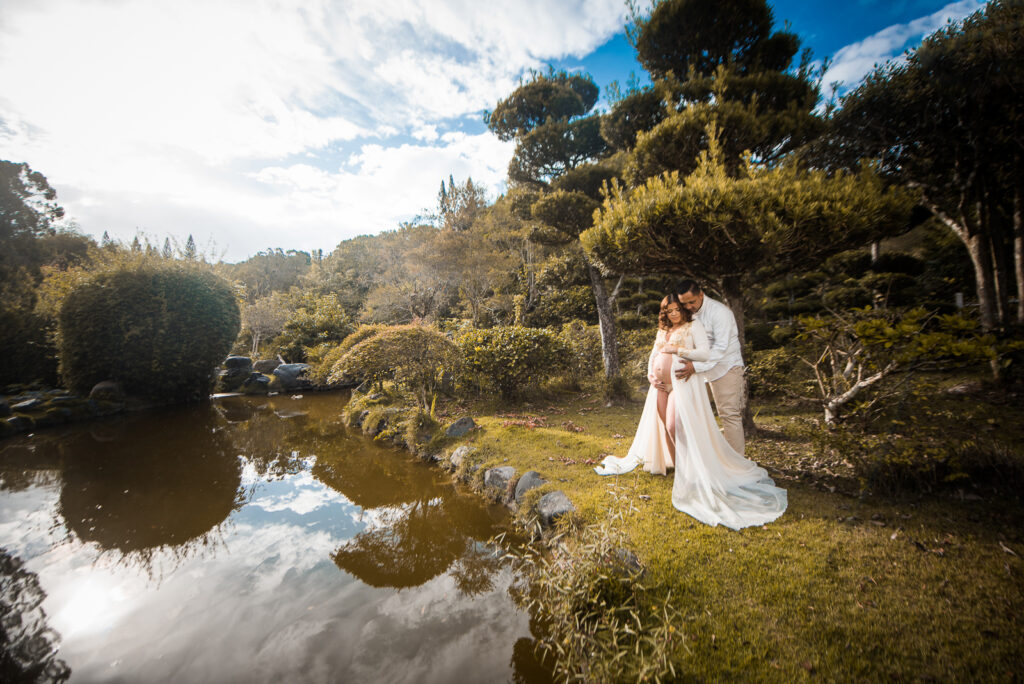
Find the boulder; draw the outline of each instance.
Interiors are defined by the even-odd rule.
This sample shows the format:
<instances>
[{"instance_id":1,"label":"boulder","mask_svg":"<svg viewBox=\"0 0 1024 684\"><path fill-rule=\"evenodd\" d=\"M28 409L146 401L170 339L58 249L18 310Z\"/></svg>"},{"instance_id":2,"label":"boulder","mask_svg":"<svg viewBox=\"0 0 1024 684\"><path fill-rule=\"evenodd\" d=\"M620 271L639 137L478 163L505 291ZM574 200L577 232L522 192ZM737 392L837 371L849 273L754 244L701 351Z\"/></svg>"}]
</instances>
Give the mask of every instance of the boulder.
<instances>
[{"instance_id":1,"label":"boulder","mask_svg":"<svg viewBox=\"0 0 1024 684\"><path fill-rule=\"evenodd\" d=\"M268 390L271 380L268 376L262 374L257 372L252 372L241 384L241 388L243 392L250 393L264 393Z\"/></svg>"},{"instance_id":2,"label":"boulder","mask_svg":"<svg viewBox=\"0 0 1024 684\"><path fill-rule=\"evenodd\" d=\"M311 368L310 364L300 363L292 363L290 364L282 364L273 370L273 375L276 378L281 389L288 391L298 389L306 389L312 386L311 382L304 376Z\"/></svg>"},{"instance_id":3,"label":"boulder","mask_svg":"<svg viewBox=\"0 0 1024 684\"><path fill-rule=\"evenodd\" d=\"M233 392L237 390L244 384L245 384L252 374L251 368L232 368L218 372L218 377L217 390L221 392Z\"/></svg>"},{"instance_id":4,"label":"boulder","mask_svg":"<svg viewBox=\"0 0 1024 684\"><path fill-rule=\"evenodd\" d=\"M540 498L537 504L537 512L543 527L550 527L556 522L558 518L575 510L574 506L563 491L558 490L547 493Z\"/></svg>"},{"instance_id":5,"label":"boulder","mask_svg":"<svg viewBox=\"0 0 1024 684\"><path fill-rule=\"evenodd\" d=\"M95 401L122 402L125 400L125 395L119 384L113 381L108 380L97 383L91 390L89 394L89 399Z\"/></svg>"},{"instance_id":6,"label":"boulder","mask_svg":"<svg viewBox=\"0 0 1024 684\"><path fill-rule=\"evenodd\" d=\"M515 500L517 504L521 503L524 496L527 492L546 483L537 471L527 471L519 480L515 489Z\"/></svg>"},{"instance_id":7,"label":"boulder","mask_svg":"<svg viewBox=\"0 0 1024 684\"><path fill-rule=\"evenodd\" d=\"M281 362L275 359L263 359L255 362L252 366L253 370L260 373L265 374L271 373L281 365Z\"/></svg>"},{"instance_id":8,"label":"boulder","mask_svg":"<svg viewBox=\"0 0 1024 684\"><path fill-rule=\"evenodd\" d=\"M516 471L514 467L510 466L504 466L487 469L484 473L484 487L498 489L503 495L508 489L510 483L516 478Z\"/></svg>"},{"instance_id":9,"label":"boulder","mask_svg":"<svg viewBox=\"0 0 1024 684\"><path fill-rule=\"evenodd\" d=\"M449 437L454 437L458 438L463 436L476 427L474 420L470 417L466 416L458 419L446 429L445 435Z\"/></svg>"},{"instance_id":10,"label":"boulder","mask_svg":"<svg viewBox=\"0 0 1024 684\"><path fill-rule=\"evenodd\" d=\"M466 457L477 449L476 448L468 445L463 445L454 450L450 456L449 460L453 467L458 468Z\"/></svg>"},{"instance_id":11,"label":"boulder","mask_svg":"<svg viewBox=\"0 0 1024 684\"><path fill-rule=\"evenodd\" d=\"M239 356L228 356L223 363L224 368L228 370L239 369L243 369L247 372L251 372L252 366L252 361L249 357Z\"/></svg>"}]
</instances>

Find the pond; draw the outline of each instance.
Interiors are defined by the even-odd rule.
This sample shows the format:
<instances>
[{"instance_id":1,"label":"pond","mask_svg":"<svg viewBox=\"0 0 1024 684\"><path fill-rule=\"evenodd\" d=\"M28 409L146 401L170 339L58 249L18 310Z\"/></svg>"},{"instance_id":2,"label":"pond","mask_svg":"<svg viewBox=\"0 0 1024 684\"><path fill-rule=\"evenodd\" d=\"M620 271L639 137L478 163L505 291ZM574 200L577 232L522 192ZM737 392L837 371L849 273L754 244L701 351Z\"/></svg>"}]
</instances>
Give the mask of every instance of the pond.
<instances>
[{"instance_id":1,"label":"pond","mask_svg":"<svg viewBox=\"0 0 1024 684\"><path fill-rule=\"evenodd\" d=\"M312 394L304 396L224 397L204 405L152 411L0 441L0 605L7 634L0 680L27 668L49 666L48 679L88 682L529 682L549 680L533 658L529 616L517 609L509 594L515 570L499 560L489 539L508 528L508 512L460 488L438 469L346 429L339 420L346 394Z\"/></svg>"}]
</instances>

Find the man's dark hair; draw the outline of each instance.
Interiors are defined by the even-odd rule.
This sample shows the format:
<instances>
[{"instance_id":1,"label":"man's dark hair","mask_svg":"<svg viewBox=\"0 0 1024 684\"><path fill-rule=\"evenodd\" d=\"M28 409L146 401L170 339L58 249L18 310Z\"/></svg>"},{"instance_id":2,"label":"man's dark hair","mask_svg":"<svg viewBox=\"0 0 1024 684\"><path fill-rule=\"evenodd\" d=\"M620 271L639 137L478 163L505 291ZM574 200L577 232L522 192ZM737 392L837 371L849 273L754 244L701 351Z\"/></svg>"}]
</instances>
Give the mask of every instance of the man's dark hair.
<instances>
[{"instance_id":1,"label":"man's dark hair","mask_svg":"<svg viewBox=\"0 0 1024 684\"><path fill-rule=\"evenodd\" d=\"M678 282L674 289L674 294L681 295L689 292L695 295L703 293L700 285L696 280L686 279Z\"/></svg>"}]
</instances>

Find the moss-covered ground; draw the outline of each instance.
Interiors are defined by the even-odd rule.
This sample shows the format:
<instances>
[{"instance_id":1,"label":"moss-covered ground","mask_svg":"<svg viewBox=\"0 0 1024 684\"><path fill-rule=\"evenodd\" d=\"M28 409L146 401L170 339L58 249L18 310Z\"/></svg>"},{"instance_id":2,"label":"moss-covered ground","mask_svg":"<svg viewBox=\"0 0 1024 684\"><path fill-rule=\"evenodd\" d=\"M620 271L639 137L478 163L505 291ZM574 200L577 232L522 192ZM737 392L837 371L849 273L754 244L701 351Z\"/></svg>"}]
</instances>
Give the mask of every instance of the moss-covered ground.
<instances>
[{"instance_id":1,"label":"moss-covered ground","mask_svg":"<svg viewBox=\"0 0 1024 684\"><path fill-rule=\"evenodd\" d=\"M481 427L457 442L474 444L486 467L512 464L520 474L535 469L549 481L544 490L561 489L575 502L579 524L599 523L622 495L636 507L625 516L629 541L646 569L649 583L671 588L684 637L671 658L685 680L796 681L818 677L833 681L924 680L1016 681L1024 678L1024 510L1018 492L953 485L924 494L864 495L839 458L824 458L799 424L812 416L757 406L759 433L748 439L747 456L761 463L790 495L786 514L773 524L736 531L705 526L671 507L672 479L639 472L616 477L598 477L591 468L607 454L623 455L628 448L642 407L638 402L606 406L596 395L573 395L510 407L484 404L445 407L449 417L470 413Z\"/></svg>"}]
</instances>

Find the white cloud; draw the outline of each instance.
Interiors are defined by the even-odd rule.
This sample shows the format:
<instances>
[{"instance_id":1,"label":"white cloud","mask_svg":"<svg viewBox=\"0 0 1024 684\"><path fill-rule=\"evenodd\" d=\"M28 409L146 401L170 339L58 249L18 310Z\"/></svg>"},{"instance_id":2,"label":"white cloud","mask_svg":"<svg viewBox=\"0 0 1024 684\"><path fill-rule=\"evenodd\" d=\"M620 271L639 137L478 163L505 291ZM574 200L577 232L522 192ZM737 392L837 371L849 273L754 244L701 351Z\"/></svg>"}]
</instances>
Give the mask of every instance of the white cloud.
<instances>
[{"instance_id":1,"label":"white cloud","mask_svg":"<svg viewBox=\"0 0 1024 684\"><path fill-rule=\"evenodd\" d=\"M495 5L471 0L305 0L179 0L171 4L120 0L11 0L0 5L0 142L6 158L28 162L58 187L59 199L87 232L130 239L137 228L161 236L210 235L239 259L268 244L332 247L342 236L388 228L432 203L440 177L470 175L497 190L511 149L482 136L451 137L472 119L479 131L480 114L513 88L523 73L550 60L589 53L622 27L625 8L621 0L515 0ZM340 168L352 149L359 149L355 167Z\"/></svg>"},{"instance_id":2,"label":"white cloud","mask_svg":"<svg viewBox=\"0 0 1024 684\"><path fill-rule=\"evenodd\" d=\"M980 0L958 0L929 15L914 20L908 23L892 25L856 43L846 46L837 52L829 69L823 79L823 85L827 87L834 82L842 82L841 93L855 87L875 66L900 57L908 47L915 45L925 36L941 28L950 20L956 21L983 7L985 3Z\"/></svg>"}]
</instances>

